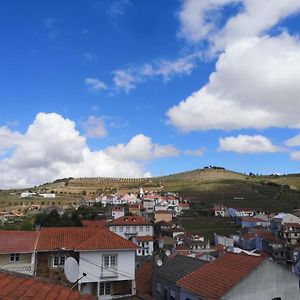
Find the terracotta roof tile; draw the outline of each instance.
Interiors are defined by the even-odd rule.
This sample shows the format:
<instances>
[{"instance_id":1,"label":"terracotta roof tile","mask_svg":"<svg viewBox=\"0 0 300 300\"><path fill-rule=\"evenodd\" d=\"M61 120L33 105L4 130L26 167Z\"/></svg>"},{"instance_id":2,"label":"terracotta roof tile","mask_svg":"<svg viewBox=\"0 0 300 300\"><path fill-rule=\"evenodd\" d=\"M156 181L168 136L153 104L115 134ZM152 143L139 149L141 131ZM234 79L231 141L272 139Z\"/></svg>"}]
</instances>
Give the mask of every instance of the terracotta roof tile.
<instances>
[{"instance_id":1,"label":"terracotta roof tile","mask_svg":"<svg viewBox=\"0 0 300 300\"><path fill-rule=\"evenodd\" d=\"M177 284L186 289L208 300L216 300L226 293L241 280L246 277L249 273L260 265L264 261L265 257L250 256L243 254L238 254L228 253L223 256L209 263L190 274L177 281Z\"/></svg>"},{"instance_id":2,"label":"terracotta roof tile","mask_svg":"<svg viewBox=\"0 0 300 300\"><path fill-rule=\"evenodd\" d=\"M8 274L9 273L0 272L0 299L7 300L25 299L28 300L41 300L39 299L48 300L95 300L96 298L92 296L86 295L82 295L77 291L66 288L60 285L55 284L35 278L29 278L25 276L17 275L19 276Z\"/></svg>"},{"instance_id":3,"label":"terracotta roof tile","mask_svg":"<svg viewBox=\"0 0 300 300\"><path fill-rule=\"evenodd\" d=\"M82 221L82 225L85 227L98 227L103 228L105 227L107 223L106 219L101 219L103 220L84 220Z\"/></svg>"},{"instance_id":4,"label":"terracotta roof tile","mask_svg":"<svg viewBox=\"0 0 300 300\"><path fill-rule=\"evenodd\" d=\"M153 237L148 235L144 236L136 236L135 239L137 241L142 241L140 242L147 241L153 241Z\"/></svg>"},{"instance_id":5,"label":"terracotta roof tile","mask_svg":"<svg viewBox=\"0 0 300 300\"><path fill-rule=\"evenodd\" d=\"M99 231L89 239L84 242L75 249L78 251L88 251L95 250L116 249L138 249L138 247L130 241L125 239L113 232L106 228Z\"/></svg>"},{"instance_id":6,"label":"terracotta roof tile","mask_svg":"<svg viewBox=\"0 0 300 300\"><path fill-rule=\"evenodd\" d=\"M67 250L72 250L76 248L88 239L97 233L102 228L94 227L49 227L47 228L42 228L40 232L38 241L37 246L37 251L44 251L55 250L59 248L64 248Z\"/></svg>"},{"instance_id":7,"label":"terracotta roof tile","mask_svg":"<svg viewBox=\"0 0 300 300\"><path fill-rule=\"evenodd\" d=\"M153 225L143 217L141 216L123 216L125 217L121 217L114 220L109 223L108 226L115 225Z\"/></svg>"},{"instance_id":8,"label":"terracotta roof tile","mask_svg":"<svg viewBox=\"0 0 300 300\"><path fill-rule=\"evenodd\" d=\"M8 253L30 253L34 252L36 245L39 232L35 231L20 231L4 230L0 230L0 252L1 254Z\"/></svg>"},{"instance_id":9,"label":"terracotta roof tile","mask_svg":"<svg viewBox=\"0 0 300 300\"><path fill-rule=\"evenodd\" d=\"M137 292L140 294L145 294L152 295L152 276L154 268L154 262L150 261L146 261L137 269L136 274L136 284Z\"/></svg>"}]
</instances>

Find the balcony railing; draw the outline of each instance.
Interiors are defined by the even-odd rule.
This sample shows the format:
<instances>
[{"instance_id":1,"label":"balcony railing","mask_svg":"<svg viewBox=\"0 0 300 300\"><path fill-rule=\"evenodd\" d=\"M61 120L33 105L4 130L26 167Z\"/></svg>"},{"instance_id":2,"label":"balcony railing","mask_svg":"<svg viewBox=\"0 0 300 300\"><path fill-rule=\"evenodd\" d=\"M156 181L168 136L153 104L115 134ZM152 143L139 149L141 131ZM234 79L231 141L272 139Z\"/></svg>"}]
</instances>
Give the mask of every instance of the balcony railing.
<instances>
[{"instance_id":1,"label":"balcony railing","mask_svg":"<svg viewBox=\"0 0 300 300\"><path fill-rule=\"evenodd\" d=\"M0 269L7 271L13 272L30 275L33 275L34 269L34 265L29 263L27 264L18 264L14 263L14 264L0 266Z\"/></svg>"}]
</instances>

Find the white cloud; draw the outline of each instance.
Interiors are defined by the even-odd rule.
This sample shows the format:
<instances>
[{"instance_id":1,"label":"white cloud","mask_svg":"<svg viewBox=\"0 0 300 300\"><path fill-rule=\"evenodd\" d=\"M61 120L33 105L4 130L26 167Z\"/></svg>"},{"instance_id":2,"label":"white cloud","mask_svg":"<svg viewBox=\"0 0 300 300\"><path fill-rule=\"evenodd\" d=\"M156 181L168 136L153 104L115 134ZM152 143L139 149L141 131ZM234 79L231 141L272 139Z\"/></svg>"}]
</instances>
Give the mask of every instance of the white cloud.
<instances>
[{"instance_id":1,"label":"white cloud","mask_svg":"<svg viewBox=\"0 0 300 300\"><path fill-rule=\"evenodd\" d=\"M83 127L85 131L85 136L91 138L102 138L107 136L107 131L105 126L104 119L103 117L91 116L89 116L87 120L83 122Z\"/></svg>"},{"instance_id":2,"label":"white cloud","mask_svg":"<svg viewBox=\"0 0 300 300\"><path fill-rule=\"evenodd\" d=\"M239 135L236 137L232 137L234 136L219 139L219 151L229 151L239 153L250 153L252 154L257 153L261 153L265 152L272 153L278 152L283 150L283 149L272 144L270 140L264 136L258 135L251 136L247 135Z\"/></svg>"},{"instance_id":3,"label":"white cloud","mask_svg":"<svg viewBox=\"0 0 300 300\"><path fill-rule=\"evenodd\" d=\"M294 151L290 153L290 158L293 160L300 160L300 151Z\"/></svg>"},{"instance_id":4,"label":"white cloud","mask_svg":"<svg viewBox=\"0 0 300 300\"><path fill-rule=\"evenodd\" d=\"M289 147L293 147L300 146L300 134L297 135L285 141L285 145Z\"/></svg>"},{"instance_id":5,"label":"white cloud","mask_svg":"<svg viewBox=\"0 0 300 300\"><path fill-rule=\"evenodd\" d=\"M11 131L7 126L3 126L1 127L0 128L0 155L1 155L5 154L7 150L16 146L20 141L22 137L22 135L18 132L14 131L16 132Z\"/></svg>"},{"instance_id":6,"label":"white cloud","mask_svg":"<svg viewBox=\"0 0 300 300\"><path fill-rule=\"evenodd\" d=\"M129 69L125 70L117 70L113 72L114 78L113 76L113 81L116 89L119 90L123 90L127 93L129 93L129 91L135 88L136 84L139 80L140 79L135 76L134 76L132 71Z\"/></svg>"},{"instance_id":7,"label":"white cloud","mask_svg":"<svg viewBox=\"0 0 300 300\"><path fill-rule=\"evenodd\" d=\"M106 90L108 88L106 84L98 79L96 78L86 78L85 80L85 84L89 87L90 91L97 93L98 92L101 90Z\"/></svg>"},{"instance_id":8,"label":"white cloud","mask_svg":"<svg viewBox=\"0 0 300 300\"><path fill-rule=\"evenodd\" d=\"M178 14L181 25L178 35L192 42L198 42L201 40L206 39L218 30L218 11L225 5L236 3L242 1L228 0L208 0L204 1L194 0L183 0L181 9Z\"/></svg>"},{"instance_id":9,"label":"white cloud","mask_svg":"<svg viewBox=\"0 0 300 300\"><path fill-rule=\"evenodd\" d=\"M152 143L151 139L143 135L138 135L130 140L128 144L123 144L96 151L90 150L86 143L86 139L76 130L74 122L55 113L39 113L33 122L24 134L14 133L6 128L1 127L0 142L1 146L14 148L10 156L0 159L0 188L9 188L28 187L65 177L84 177L97 176L120 177L142 177L145 175L149 176L149 172L144 171L144 162L156 158L176 155L176 149L172 146L167 145L165 146ZM18 139L14 143L14 137Z\"/></svg>"},{"instance_id":10,"label":"white cloud","mask_svg":"<svg viewBox=\"0 0 300 300\"><path fill-rule=\"evenodd\" d=\"M184 154L190 156L202 156L204 154L205 150L202 146L201 148L200 148L193 150L186 150L182 151L183 153Z\"/></svg>"},{"instance_id":11,"label":"white cloud","mask_svg":"<svg viewBox=\"0 0 300 300\"><path fill-rule=\"evenodd\" d=\"M171 145L164 145L154 144L150 138L142 134L139 134L134 137L126 144L119 144L115 146L111 146L103 151L118 160L122 160L147 161L156 158L175 156L179 155L179 151L175 147Z\"/></svg>"},{"instance_id":12,"label":"white cloud","mask_svg":"<svg viewBox=\"0 0 300 300\"><path fill-rule=\"evenodd\" d=\"M300 91L300 44L298 39L283 32L280 36L272 37L268 36L242 39L231 44L219 58L216 67L216 71L210 75L208 84L177 105L169 109L167 114L172 125L183 131L218 129L228 130L246 128L291 127L300 128L299 120L300 108L298 98Z\"/></svg>"}]
</instances>

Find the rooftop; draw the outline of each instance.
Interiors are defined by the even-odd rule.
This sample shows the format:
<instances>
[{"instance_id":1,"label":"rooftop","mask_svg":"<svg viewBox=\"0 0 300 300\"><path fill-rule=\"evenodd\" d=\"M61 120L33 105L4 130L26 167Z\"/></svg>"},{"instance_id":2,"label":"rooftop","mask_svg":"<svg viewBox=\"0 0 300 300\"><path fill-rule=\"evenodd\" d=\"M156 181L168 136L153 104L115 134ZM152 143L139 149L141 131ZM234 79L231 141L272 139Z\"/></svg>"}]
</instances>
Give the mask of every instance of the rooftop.
<instances>
[{"instance_id":1,"label":"rooftop","mask_svg":"<svg viewBox=\"0 0 300 300\"><path fill-rule=\"evenodd\" d=\"M163 278L169 281L174 283L185 276L204 266L204 265L208 263L201 260L190 257L179 255L175 255L177 256L171 257L160 267L155 269L154 272L155 275Z\"/></svg>"},{"instance_id":2,"label":"rooftop","mask_svg":"<svg viewBox=\"0 0 300 300\"><path fill-rule=\"evenodd\" d=\"M143 217L141 216L124 216L119 218L118 218L108 223L109 226L114 225L153 225Z\"/></svg>"},{"instance_id":3,"label":"rooftop","mask_svg":"<svg viewBox=\"0 0 300 300\"><path fill-rule=\"evenodd\" d=\"M37 251L46 251L55 250L63 248L67 250L74 250L85 241L90 238L101 229L97 227L49 227L41 229L37 245Z\"/></svg>"},{"instance_id":4,"label":"rooftop","mask_svg":"<svg viewBox=\"0 0 300 300\"><path fill-rule=\"evenodd\" d=\"M108 229L104 228L99 231L91 237L76 248L77 251L85 251L100 250L119 249L123 250L128 249L134 249L132 250L138 249L138 247L130 241L123 238Z\"/></svg>"},{"instance_id":5,"label":"rooftop","mask_svg":"<svg viewBox=\"0 0 300 300\"><path fill-rule=\"evenodd\" d=\"M239 281L248 276L249 273L256 268L263 262L265 258L260 256L250 256L243 254L238 254L228 253L223 256L197 269L197 270L177 281L178 285L208 300L217 300L235 286Z\"/></svg>"},{"instance_id":6,"label":"rooftop","mask_svg":"<svg viewBox=\"0 0 300 300\"><path fill-rule=\"evenodd\" d=\"M60 300L96 300L96 298L92 296L86 295L81 295L78 291L70 289L60 285L51 283L35 278L30 278L23 276L19 275L17 276L6 273L0 272L0 299L7 300L14 300L18 299L35 300L41 299L46 300L51 300L55 299Z\"/></svg>"},{"instance_id":7,"label":"rooftop","mask_svg":"<svg viewBox=\"0 0 300 300\"><path fill-rule=\"evenodd\" d=\"M1 254L10 253L31 253L35 250L39 232L35 231L20 231L4 230L0 230L0 252Z\"/></svg>"}]
</instances>

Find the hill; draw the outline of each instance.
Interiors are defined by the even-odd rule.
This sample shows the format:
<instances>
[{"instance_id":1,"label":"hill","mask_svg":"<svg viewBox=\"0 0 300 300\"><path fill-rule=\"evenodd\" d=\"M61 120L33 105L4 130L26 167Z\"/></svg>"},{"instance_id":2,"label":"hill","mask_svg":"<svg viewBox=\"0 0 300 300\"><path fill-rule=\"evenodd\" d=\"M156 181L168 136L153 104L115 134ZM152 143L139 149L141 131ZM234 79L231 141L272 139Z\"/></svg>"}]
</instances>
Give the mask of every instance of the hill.
<instances>
[{"instance_id":1,"label":"hill","mask_svg":"<svg viewBox=\"0 0 300 300\"><path fill-rule=\"evenodd\" d=\"M68 178L56 180L55 182L42 185L36 188L36 190L47 191L53 191L60 195L82 195L91 194L95 195L104 192L137 192L141 186L146 190L164 192L170 191L179 193L179 195L191 199L195 208L201 210L210 207L215 203L222 203L227 206L246 207L252 207L267 211L289 211L300 206L300 174L262 176L251 174L251 176L217 167L205 167L207 168L194 170L166 176L147 178L108 178L104 177L82 178Z\"/></svg>"}]
</instances>

